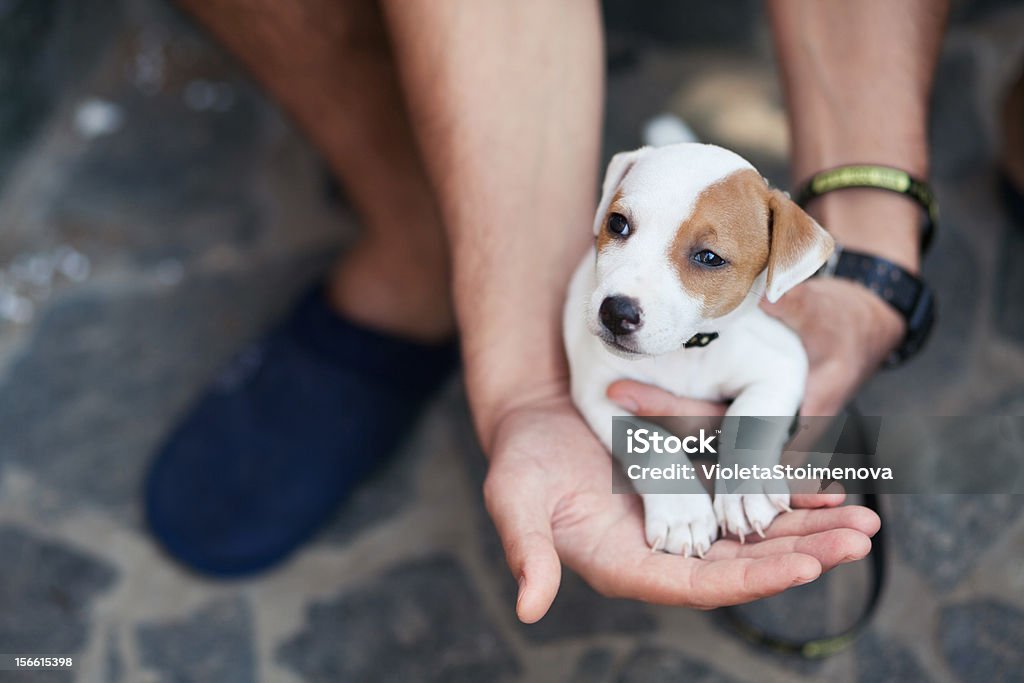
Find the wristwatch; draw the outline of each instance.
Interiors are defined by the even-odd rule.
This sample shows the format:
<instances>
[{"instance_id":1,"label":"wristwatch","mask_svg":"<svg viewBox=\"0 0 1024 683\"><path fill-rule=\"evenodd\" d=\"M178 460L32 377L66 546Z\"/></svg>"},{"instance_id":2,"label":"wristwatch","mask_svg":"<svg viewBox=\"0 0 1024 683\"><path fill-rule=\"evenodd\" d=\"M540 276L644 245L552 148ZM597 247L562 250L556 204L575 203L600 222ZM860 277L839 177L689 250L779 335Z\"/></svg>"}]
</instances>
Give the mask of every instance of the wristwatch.
<instances>
[{"instance_id":1,"label":"wristwatch","mask_svg":"<svg viewBox=\"0 0 1024 683\"><path fill-rule=\"evenodd\" d=\"M936 313L935 297L930 287L920 278L887 259L857 251L845 249L837 244L835 252L816 275L839 277L860 283L896 310L907 324L903 340L884 362L884 367L895 367L908 360L919 352L927 340L935 323ZM899 169L872 165L857 165L840 167L816 174L808 180L797 194L797 203L803 208L811 200L827 192L856 187L876 188L904 194L918 202L925 212L921 233L922 255L930 246L937 222L938 211L934 196L928 184Z\"/></svg>"},{"instance_id":2,"label":"wristwatch","mask_svg":"<svg viewBox=\"0 0 1024 683\"><path fill-rule=\"evenodd\" d=\"M860 283L896 310L905 321L906 331L902 341L890 354L882 366L888 368L895 367L908 360L919 352L929 337L935 322L935 297L930 287L922 280L896 264L883 258L855 251L847 250L838 245L830 260L818 271L818 275L844 278Z\"/></svg>"}]
</instances>

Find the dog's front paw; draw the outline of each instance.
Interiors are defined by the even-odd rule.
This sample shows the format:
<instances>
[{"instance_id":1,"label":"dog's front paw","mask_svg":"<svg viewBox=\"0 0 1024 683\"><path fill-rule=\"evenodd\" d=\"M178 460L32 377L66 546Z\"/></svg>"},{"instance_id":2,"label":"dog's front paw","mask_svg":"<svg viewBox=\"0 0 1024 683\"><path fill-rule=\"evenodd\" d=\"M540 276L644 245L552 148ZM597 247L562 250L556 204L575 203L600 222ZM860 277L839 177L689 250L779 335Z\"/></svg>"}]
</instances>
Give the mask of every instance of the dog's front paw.
<instances>
[{"instance_id":1,"label":"dog's front paw","mask_svg":"<svg viewBox=\"0 0 1024 683\"><path fill-rule=\"evenodd\" d=\"M703 494L650 494L643 496L646 539L653 551L663 551L684 556L695 556L703 557L717 537L718 528L710 496Z\"/></svg>"},{"instance_id":2,"label":"dog's front paw","mask_svg":"<svg viewBox=\"0 0 1024 683\"><path fill-rule=\"evenodd\" d=\"M723 535L730 533L738 535L742 543L746 536L756 533L764 538L764 532L779 513L790 510L788 493L716 493L713 504L714 512Z\"/></svg>"}]
</instances>

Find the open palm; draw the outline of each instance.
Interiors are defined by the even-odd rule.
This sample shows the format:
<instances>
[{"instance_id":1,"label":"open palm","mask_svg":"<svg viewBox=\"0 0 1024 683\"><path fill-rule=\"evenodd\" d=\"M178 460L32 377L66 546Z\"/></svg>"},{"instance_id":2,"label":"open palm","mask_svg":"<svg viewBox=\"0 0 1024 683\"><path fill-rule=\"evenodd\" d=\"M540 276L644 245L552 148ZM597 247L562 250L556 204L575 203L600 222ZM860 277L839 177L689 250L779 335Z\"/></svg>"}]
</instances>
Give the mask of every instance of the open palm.
<instances>
[{"instance_id":1,"label":"open palm","mask_svg":"<svg viewBox=\"0 0 1024 683\"><path fill-rule=\"evenodd\" d=\"M704 609L737 604L772 595L812 580L838 564L863 558L871 548L870 537L879 529L879 519L871 510L856 506L837 507L844 498L838 494L793 496L794 511L780 515L767 531L767 539L745 544L729 539L719 539L704 559L651 552L644 539L642 503L637 495L612 494L613 462L567 398L560 396L518 408L503 418L491 446L491 464L485 485L486 505L497 527L510 568L520 585L516 614L527 624L538 620L547 612L558 590L563 562L603 595Z\"/></svg>"}]
</instances>

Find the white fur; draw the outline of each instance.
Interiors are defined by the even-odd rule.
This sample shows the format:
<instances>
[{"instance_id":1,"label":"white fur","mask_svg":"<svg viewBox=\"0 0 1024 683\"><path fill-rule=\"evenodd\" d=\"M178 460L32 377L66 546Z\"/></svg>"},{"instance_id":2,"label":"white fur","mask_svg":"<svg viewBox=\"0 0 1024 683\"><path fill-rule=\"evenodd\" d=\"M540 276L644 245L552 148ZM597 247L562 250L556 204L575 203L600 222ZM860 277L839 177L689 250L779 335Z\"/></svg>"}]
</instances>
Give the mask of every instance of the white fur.
<instances>
[{"instance_id":1,"label":"white fur","mask_svg":"<svg viewBox=\"0 0 1024 683\"><path fill-rule=\"evenodd\" d=\"M711 322L702 315L703 301L690 296L682 290L669 256L669 249L678 227L692 212L699 195L709 185L737 171L753 167L741 157L717 146L694 143L684 143L660 148L644 147L634 151L615 155L610 163L595 224L595 234L603 228L603 219L615 193L622 191L621 210L636 231L624 243L611 245L597 262L596 286L591 290L586 317L592 333L599 336L603 334L597 311L605 297L616 295L633 297L642 303L643 325L634 337L632 351L647 355L659 355L676 350L680 343L680 329L696 331Z\"/></svg>"},{"instance_id":2,"label":"white fur","mask_svg":"<svg viewBox=\"0 0 1024 683\"><path fill-rule=\"evenodd\" d=\"M810 249L802 254L795 263L784 269L779 269L773 276L773 281L766 287L765 297L769 302L774 303L778 301L782 295L796 285L810 277L821 267L822 261L819 249Z\"/></svg>"},{"instance_id":3,"label":"white fur","mask_svg":"<svg viewBox=\"0 0 1024 683\"><path fill-rule=\"evenodd\" d=\"M688 143L659 148L647 148L616 155L609 166L595 223L595 231L600 230L613 196L621 191L624 214L636 231L624 242L611 244L598 259L593 248L588 250L571 280L564 318L564 336L571 373L572 396L582 415L610 451L612 440L612 417L625 412L606 397L607 385L626 377L651 384L680 396L715 401L733 398L728 415L793 416L802 402L808 362L797 334L757 307L766 283L762 272L741 306L719 319L706 318L703 303L684 290L667 254L680 224L690 215L699 194L709 185L738 170L752 168L743 158L719 147ZM788 507L788 495L767 493L755 482L736 493L717 493L714 502L699 488L693 494L644 495L646 536L652 547L680 554L703 554L718 535L717 521L735 534L746 535L766 528L781 508ZM609 347L610 335L601 325L597 311L605 296L632 296L642 307L642 325L628 341L631 354ZM717 331L721 336L705 348L681 348L694 333ZM784 292L809 274L794 276L773 289Z\"/></svg>"}]
</instances>

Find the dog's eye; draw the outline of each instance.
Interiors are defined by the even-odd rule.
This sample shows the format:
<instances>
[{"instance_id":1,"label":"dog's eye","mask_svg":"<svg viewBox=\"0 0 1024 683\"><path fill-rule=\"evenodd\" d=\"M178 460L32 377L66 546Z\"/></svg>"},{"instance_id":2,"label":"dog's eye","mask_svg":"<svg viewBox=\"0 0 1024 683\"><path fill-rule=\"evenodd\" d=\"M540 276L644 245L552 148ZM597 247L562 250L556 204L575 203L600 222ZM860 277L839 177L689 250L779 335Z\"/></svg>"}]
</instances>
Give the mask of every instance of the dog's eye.
<instances>
[{"instance_id":1,"label":"dog's eye","mask_svg":"<svg viewBox=\"0 0 1024 683\"><path fill-rule=\"evenodd\" d=\"M630 228L627 219L621 214L617 213L613 213L609 215L607 222L607 227L610 232L621 237L627 237L630 233Z\"/></svg>"},{"instance_id":2,"label":"dog's eye","mask_svg":"<svg viewBox=\"0 0 1024 683\"><path fill-rule=\"evenodd\" d=\"M698 252L693 256L693 260L702 265L712 267L719 267L726 264L725 260L713 252L705 249Z\"/></svg>"}]
</instances>

